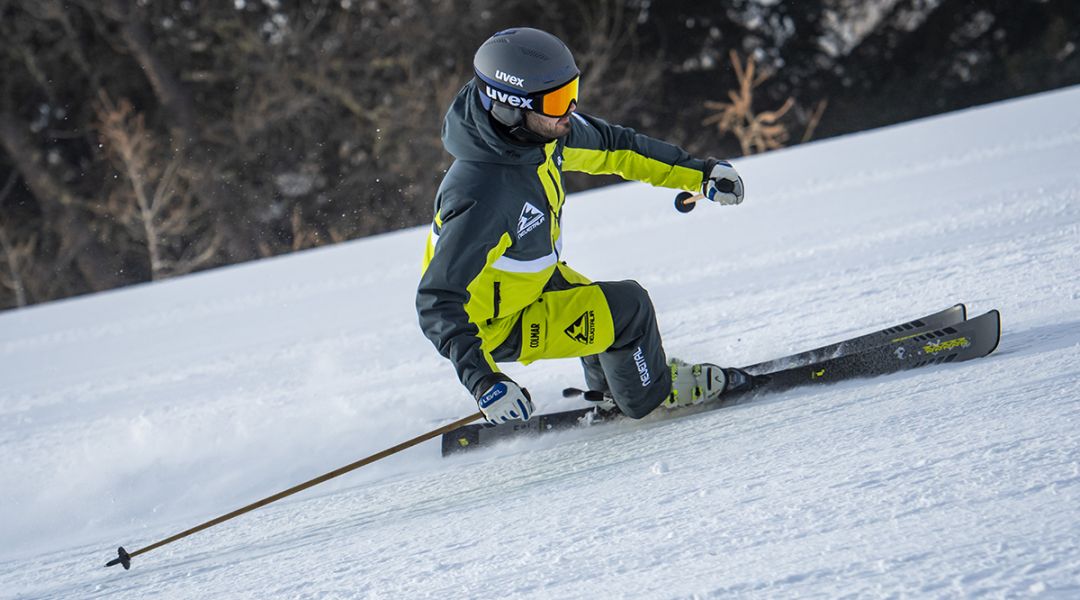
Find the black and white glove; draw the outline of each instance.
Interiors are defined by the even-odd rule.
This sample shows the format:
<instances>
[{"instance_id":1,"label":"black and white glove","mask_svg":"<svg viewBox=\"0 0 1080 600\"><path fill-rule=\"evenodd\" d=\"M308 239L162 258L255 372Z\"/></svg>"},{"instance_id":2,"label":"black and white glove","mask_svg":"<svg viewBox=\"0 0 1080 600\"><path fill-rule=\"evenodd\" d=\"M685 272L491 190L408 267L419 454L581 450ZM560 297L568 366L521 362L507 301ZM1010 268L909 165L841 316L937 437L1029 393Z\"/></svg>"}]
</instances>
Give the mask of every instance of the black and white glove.
<instances>
[{"instance_id":1,"label":"black and white glove","mask_svg":"<svg viewBox=\"0 0 1080 600\"><path fill-rule=\"evenodd\" d=\"M744 188L742 179L732 165L726 161L710 158L706 163L705 178L702 184L702 194L707 198L722 205L736 205L741 204L744 198Z\"/></svg>"},{"instance_id":2,"label":"black and white glove","mask_svg":"<svg viewBox=\"0 0 1080 600\"><path fill-rule=\"evenodd\" d=\"M479 408L489 423L497 424L512 420L518 420L527 421L534 412L534 407L528 392L502 373L496 373L484 379L478 387L477 401Z\"/></svg>"}]
</instances>

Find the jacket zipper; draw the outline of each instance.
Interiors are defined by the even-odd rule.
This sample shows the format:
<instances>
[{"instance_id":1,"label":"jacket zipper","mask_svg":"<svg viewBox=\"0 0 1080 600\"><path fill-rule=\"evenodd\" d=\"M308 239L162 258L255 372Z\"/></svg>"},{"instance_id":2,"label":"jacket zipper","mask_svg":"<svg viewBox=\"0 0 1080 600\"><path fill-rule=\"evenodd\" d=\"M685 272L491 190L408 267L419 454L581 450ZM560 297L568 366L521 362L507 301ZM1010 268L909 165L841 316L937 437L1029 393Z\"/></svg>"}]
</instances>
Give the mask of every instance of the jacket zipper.
<instances>
[{"instance_id":1,"label":"jacket zipper","mask_svg":"<svg viewBox=\"0 0 1080 600\"><path fill-rule=\"evenodd\" d=\"M554 220L557 220L562 207L561 194L561 189L555 177L549 169L547 173L553 185L556 192L556 200L559 205L559 209L557 211L552 205L553 221L549 226L549 232L551 227L554 227ZM554 239L551 240L552 249L558 258L558 252Z\"/></svg>"},{"instance_id":2,"label":"jacket zipper","mask_svg":"<svg viewBox=\"0 0 1080 600\"><path fill-rule=\"evenodd\" d=\"M555 210L553 206L552 208L553 212L557 218L561 210L562 200L561 189L556 179L550 170L547 173L553 185L556 192L556 201L559 206L559 210Z\"/></svg>"},{"instance_id":3,"label":"jacket zipper","mask_svg":"<svg viewBox=\"0 0 1080 600\"><path fill-rule=\"evenodd\" d=\"M499 315L500 301L500 291L501 283L497 281L493 283L494 287L493 300L494 306L493 315L492 319L497 319Z\"/></svg>"}]
</instances>

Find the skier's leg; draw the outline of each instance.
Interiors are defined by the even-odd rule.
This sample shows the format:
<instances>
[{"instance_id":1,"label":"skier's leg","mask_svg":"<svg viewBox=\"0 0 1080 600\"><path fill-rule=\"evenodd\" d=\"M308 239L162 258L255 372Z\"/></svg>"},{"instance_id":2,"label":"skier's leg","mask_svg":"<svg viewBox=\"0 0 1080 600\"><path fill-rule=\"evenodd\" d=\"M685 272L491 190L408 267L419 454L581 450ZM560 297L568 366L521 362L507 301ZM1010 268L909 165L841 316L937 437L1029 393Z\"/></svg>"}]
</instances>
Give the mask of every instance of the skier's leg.
<instances>
[{"instance_id":1,"label":"skier's leg","mask_svg":"<svg viewBox=\"0 0 1080 600\"><path fill-rule=\"evenodd\" d=\"M512 335L491 353L498 362L515 360L526 363L541 359L580 357L592 357L584 361L590 388L611 392L621 412L635 418L643 417L657 407L670 392L670 378L651 301L646 291L635 281L622 281L577 285L545 292L538 300L523 311Z\"/></svg>"},{"instance_id":2,"label":"skier's leg","mask_svg":"<svg viewBox=\"0 0 1080 600\"><path fill-rule=\"evenodd\" d=\"M610 391L604 371L598 355L581 356L581 362L584 374L586 389L610 394ZM558 265L556 274L549 285L549 289L569 289L576 286L588 285L593 282L563 262Z\"/></svg>"},{"instance_id":3,"label":"skier's leg","mask_svg":"<svg viewBox=\"0 0 1080 600\"><path fill-rule=\"evenodd\" d=\"M615 334L612 344L604 353L581 358L587 389L614 394L609 378L613 376L618 380L614 387L619 389L617 403L624 413L638 418L651 412L664 396L656 401L655 396L668 387L666 383L660 386L653 385L653 374L659 373L663 381L670 381L670 371L666 366L653 306L646 290L634 281L596 283L603 290L611 316ZM550 284L553 289L566 289L576 286L591 284L590 280L564 263L559 263L557 273ZM650 381L650 385L641 385L646 380ZM640 357L635 357L640 346Z\"/></svg>"},{"instance_id":4,"label":"skier's leg","mask_svg":"<svg viewBox=\"0 0 1080 600\"><path fill-rule=\"evenodd\" d=\"M671 379L656 320L655 311L647 291L634 281L602 282L597 284L603 291L609 305L616 331L615 339L609 348L598 356L610 392L621 412L633 418L640 418L650 413L667 397L671 388Z\"/></svg>"},{"instance_id":5,"label":"skier's leg","mask_svg":"<svg viewBox=\"0 0 1080 600\"><path fill-rule=\"evenodd\" d=\"M598 355L584 356L580 359L582 364L587 389L608 393L610 391L604 371Z\"/></svg>"},{"instance_id":6,"label":"skier's leg","mask_svg":"<svg viewBox=\"0 0 1080 600\"><path fill-rule=\"evenodd\" d=\"M652 365L663 365L664 379L668 382L667 393L660 401L665 407L671 408L715 400L728 391L749 388L753 379L746 373L736 368L724 368L711 363L690 364L675 357L666 363L656 324L654 308L646 291L634 281L597 283L604 291L608 301L616 334L612 347L602 355L581 358L588 389L604 392L621 398L622 411L632 416L644 416L656 407L654 393L663 388L637 389L633 383L633 375L638 375L644 382L646 371L626 371L625 351L620 355L620 348L631 348L642 351L630 355L636 368L647 368L649 373L659 372ZM560 263L555 285L571 285L590 282L586 278L570 268L564 263ZM609 382L609 376L623 381L630 380L617 394Z\"/></svg>"}]
</instances>

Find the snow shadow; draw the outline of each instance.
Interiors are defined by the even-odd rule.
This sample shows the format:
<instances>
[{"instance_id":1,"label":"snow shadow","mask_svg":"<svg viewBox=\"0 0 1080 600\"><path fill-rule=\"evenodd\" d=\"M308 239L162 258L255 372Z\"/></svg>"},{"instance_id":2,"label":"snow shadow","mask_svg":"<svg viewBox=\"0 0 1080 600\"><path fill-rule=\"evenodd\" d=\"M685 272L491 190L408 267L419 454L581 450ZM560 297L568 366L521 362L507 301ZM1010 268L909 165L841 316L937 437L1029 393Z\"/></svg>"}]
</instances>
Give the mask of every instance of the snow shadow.
<instances>
[{"instance_id":1,"label":"snow shadow","mask_svg":"<svg viewBox=\"0 0 1080 600\"><path fill-rule=\"evenodd\" d=\"M1067 323L1054 323L1017 331L1010 331L1007 323L1003 323L1001 342L995 354L1011 356L1034 355L1060 350L1080 344L1080 320Z\"/></svg>"}]
</instances>

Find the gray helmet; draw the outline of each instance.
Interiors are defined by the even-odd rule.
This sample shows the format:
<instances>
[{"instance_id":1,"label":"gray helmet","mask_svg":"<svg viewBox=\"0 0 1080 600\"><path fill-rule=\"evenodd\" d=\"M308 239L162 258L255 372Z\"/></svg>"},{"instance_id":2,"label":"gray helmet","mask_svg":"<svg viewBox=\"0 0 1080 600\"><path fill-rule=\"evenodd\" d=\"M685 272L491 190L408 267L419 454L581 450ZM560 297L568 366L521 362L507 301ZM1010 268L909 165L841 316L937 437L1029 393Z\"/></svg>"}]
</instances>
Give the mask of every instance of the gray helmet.
<instances>
[{"instance_id":1,"label":"gray helmet","mask_svg":"<svg viewBox=\"0 0 1080 600\"><path fill-rule=\"evenodd\" d=\"M474 55L474 67L477 87L483 106L498 121L509 127L520 125L527 109L550 116L562 116L568 112L570 103L577 101L577 79L580 74L570 51L564 43L552 34L534 28L515 28L498 32L485 41Z\"/></svg>"}]
</instances>

